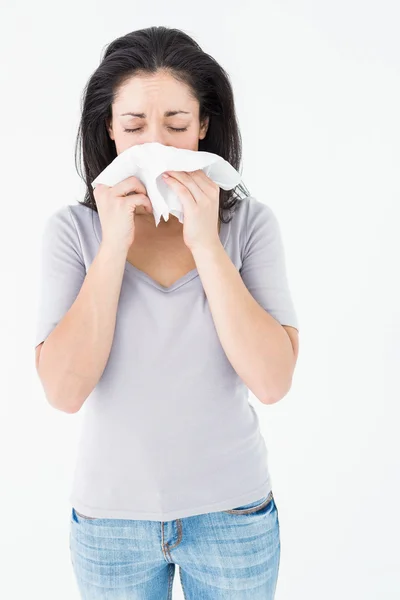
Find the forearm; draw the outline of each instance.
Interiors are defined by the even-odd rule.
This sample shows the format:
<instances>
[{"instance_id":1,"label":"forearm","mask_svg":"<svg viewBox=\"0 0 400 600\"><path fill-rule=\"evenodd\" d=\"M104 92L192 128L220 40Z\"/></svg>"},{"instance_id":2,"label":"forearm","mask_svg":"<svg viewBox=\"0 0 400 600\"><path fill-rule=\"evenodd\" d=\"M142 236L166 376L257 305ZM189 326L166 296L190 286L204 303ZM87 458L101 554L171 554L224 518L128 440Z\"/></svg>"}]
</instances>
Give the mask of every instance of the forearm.
<instances>
[{"instance_id":1,"label":"forearm","mask_svg":"<svg viewBox=\"0 0 400 600\"><path fill-rule=\"evenodd\" d=\"M292 370L294 361L293 350L289 337L279 322L274 319L264 308L260 306L248 291L238 271L221 244L217 242L213 247L198 249L192 252L207 297L214 322L221 344L232 366L253 394L263 403L270 403L283 394L290 388Z\"/></svg>"},{"instance_id":2,"label":"forearm","mask_svg":"<svg viewBox=\"0 0 400 600\"><path fill-rule=\"evenodd\" d=\"M89 268L79 293L72 306L44 342L40 355L39 374L47 397L51 405L66 412L77 412L98 382L108 361L115 330L116 316L126 258L126 254L122 249L101 245L97 254Z\"/></svg>"}]
</instances>

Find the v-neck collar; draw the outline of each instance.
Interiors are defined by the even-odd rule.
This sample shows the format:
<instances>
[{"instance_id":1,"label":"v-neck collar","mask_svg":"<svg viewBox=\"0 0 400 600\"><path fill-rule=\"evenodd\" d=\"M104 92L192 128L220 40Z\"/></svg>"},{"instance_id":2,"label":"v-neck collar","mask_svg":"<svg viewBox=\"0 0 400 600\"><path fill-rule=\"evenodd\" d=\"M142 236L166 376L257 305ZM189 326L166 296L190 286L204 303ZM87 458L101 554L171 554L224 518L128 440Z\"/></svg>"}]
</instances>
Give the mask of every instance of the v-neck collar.
<instances>
[{"instance_id":1,"label":"v-neck collar","mask_svg":"<svg viewBox=\"0 0 400 600\"><path fill-rule=\"evenodd\" d=\"M172 285L166 287L162 285L146 273L132 264L127 259L126 262L124 272L128 274L128 276L137 277L143 280L159 290L166 293L174 291L183 285L200 276L199 275L197 267L191 270L171 284ZM219 235L220 241L225 249L229 236L231 227L231 220L227 223L221 221ZM95 213L96 233L100 242L101 239L101 227L98 212L92 211Z\"/></svg>"}]
</instances>

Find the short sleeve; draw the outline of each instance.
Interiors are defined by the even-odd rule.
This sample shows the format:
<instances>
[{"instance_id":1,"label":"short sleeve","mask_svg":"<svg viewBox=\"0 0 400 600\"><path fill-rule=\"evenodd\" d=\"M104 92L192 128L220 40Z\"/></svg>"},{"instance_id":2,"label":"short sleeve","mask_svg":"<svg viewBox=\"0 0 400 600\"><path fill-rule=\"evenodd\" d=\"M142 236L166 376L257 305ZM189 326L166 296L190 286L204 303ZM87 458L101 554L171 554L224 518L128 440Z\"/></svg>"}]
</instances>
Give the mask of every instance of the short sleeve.
<instances>
[{"instance_id":1,"label":"short sleeve","mask_svg":"<svg viewBox=\"0 0 400 600\"><path fill-rule=\"evenodd\" d=\"M292 298L288 282L283 242L279 223L275 214L269 206L253 199L250 204L247 222L247 233L243 252L242 265L239 271L248 290L257 302L282 325L287 325L298 329L298 319Z\"/></svg>"},{"instance_id":2,"label":"short sleeve","mask_svg":"<svg viewBox=\"0 0 400 600\"><path fill-rule=\"evenodd\" d=\"M39 269L40 273L38 307L35 337L35 347L45 340L72 305L80 290L86 275L86 270L83 259L77 229L74 222L71 209L66 205L55 212L46 221L43 231L40 252L40 262Z\"/></svg>"}]
</instances>

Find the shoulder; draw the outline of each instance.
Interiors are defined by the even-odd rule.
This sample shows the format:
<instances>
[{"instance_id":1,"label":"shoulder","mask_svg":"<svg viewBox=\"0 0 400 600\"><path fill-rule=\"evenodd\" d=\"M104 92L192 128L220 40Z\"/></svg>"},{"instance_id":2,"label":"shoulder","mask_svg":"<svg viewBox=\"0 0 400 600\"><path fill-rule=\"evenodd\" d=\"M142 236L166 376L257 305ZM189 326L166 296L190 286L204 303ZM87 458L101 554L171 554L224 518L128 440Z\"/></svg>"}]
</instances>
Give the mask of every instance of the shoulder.
<instances>
[{"instance_id":1,"label":"shoulder","mask_svg":"<svg viewBox=\"0 0 400 600\"><path fill-rule=\"evenodd\" d=\"M277 223L277 219L276 215L271 206L266 203L259 200L253 196L248 197L247 216L247 220L248 230L252 227L257 225L268 224L271 226L275 226Z\"/></svg>"},{"instance_id":2,"label":"shoulder","mask_svg":"<svg viewBox=\"0 0 400 600\"><path fill-rule=\"evenodd\" d=\"M78 203L74 204L70 204L66 205L66 210L67 208L72 218L77 225L84 225L88 223L92 224L94 216L97 216L97 212L88 206L81 204Z\"/></svg>"},{"instance_id":3,"label":"shoulder","mask_svg":"<svg viewBox=\"0 0 400 600\"><path fill-rule=\"evenodd\" d=\"M241 225L245 230L249 231L252 227L263 224L268 223L274 226L277 222L276 216L272 208L266 203L261 201L253 196L248 196L239 200L235 208L234 218L237 223Z\"/></svg>"},{"instance_id":4,"label":"shoulder","mask_svg":"<svg viewBox=\"0 0 400 600\"><path fill-rule=\"evenodd\" d=\"M96 228L93 220L97 215L90 207L79 204L65 204L56 208L45 220L42 231L42 245L45 251L53 253L57 253L61 251L65 254L78 255L81 261L83 261L84 251L87 246L93 247L97 245L96 234Z\"/></svg>"},{"instance_id":5,"label":"shoulder","mask_svg":"<svg viewBox=\"0 0 400 600\"><path fill-rule=\"evenodd\" d=\"M80 204L65 204L53 211L47 218L45 222L45 228L52 230L60 230L73 231L75 228L77 231L86 229L87 225L92 224L93 215L94 211L88 206Z\"/></svg>"},{"instance_id":6,"label":"shoulder","mask_svg":"<svg viewBox=\"0 0 400 600\"><path fill-rule=\"evenodd\" d=\"M271 206L253 196L249 196L242 199L238 208L237 222L240 223L240 230L242 233L242 244L245 250L254 244L261 243L267 243L275 240L280 239L280 226L276 215Z\"/></svg>"}]
</instances>

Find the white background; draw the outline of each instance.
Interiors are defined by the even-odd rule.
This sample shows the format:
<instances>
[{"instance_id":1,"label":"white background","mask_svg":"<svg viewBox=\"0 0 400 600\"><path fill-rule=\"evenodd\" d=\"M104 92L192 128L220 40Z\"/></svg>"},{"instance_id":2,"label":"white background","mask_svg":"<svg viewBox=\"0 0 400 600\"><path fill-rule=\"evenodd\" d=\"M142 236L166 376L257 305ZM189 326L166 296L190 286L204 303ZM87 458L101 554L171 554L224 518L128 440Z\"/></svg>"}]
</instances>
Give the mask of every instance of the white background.
<instances>
[{"instance_id":1,"label":"white background","mask_svg":"<svg viewBox=\"0 0 400 600\"><path fill-rule=\"evenodd\" d=\"M83 188L74 166L74 144L79 118L79 100L86 81L98 65L104 45L129 31L153 25L165 25L184 29L228 71L232 81L243 140L243 177L252 195L271 206L278 217L284 239L290 285L300 321L300 353L291 392L277 404L266 407L252 397L269 450L270 469L281 528L281 560L276 600L392 600L400 598L400 457L399 449L400 388L399 197L400 84L399 3L386 0L284 1L121 2L72 1L65 4L41 1L1 4L1 126L2 216L0 223L1 299L1 400L0 439L1 475L0 597L9 600L28 598L67 600L78 599L69 553L69 495L82 414L65 414L49 407L33 364L40 239L44 220L60 206L83 198ZM183 598L176 569L173 598Z\"/></svg>"}]
</instances>

